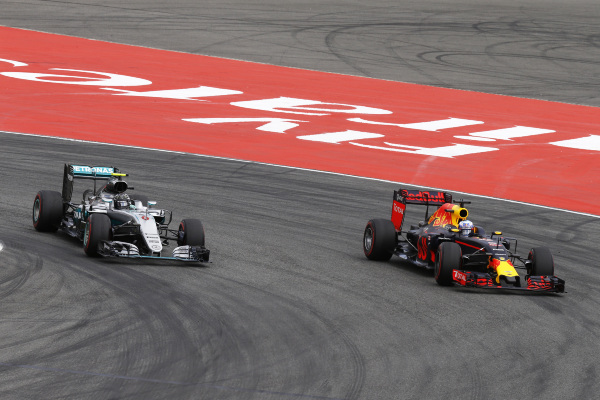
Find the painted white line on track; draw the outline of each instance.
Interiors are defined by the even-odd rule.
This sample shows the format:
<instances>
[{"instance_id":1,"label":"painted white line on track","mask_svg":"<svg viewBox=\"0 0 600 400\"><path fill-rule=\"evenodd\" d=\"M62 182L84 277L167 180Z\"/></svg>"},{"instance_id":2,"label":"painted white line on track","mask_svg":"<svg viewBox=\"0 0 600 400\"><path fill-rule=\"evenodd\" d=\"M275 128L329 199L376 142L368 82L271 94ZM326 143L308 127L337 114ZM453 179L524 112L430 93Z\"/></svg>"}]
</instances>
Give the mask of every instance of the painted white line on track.
<instances>
[{"instance_id":1,"label":"painted white line on track","mask_svg":"<svg viewBox=\"0 0 600 400\"><path fill-rule=\"evenodd\" d=\"M152 148L137 146L109 143L68 138L39 134L34 134L14 132L0 131L0 133L23 136L38 137L65 141L87 143L91 144L134 149L139 150L153 151L174 154L186 155L214 159L239 162L253 164L277 167L295 170L319 173L360 179L408 186L441 191L449 191L460 194L486 199L500 201L527 206L554 211L558 211L572 214L600 219L600 215L591 214L553 207L499 198L488 196L453 190L423 186L396 181L345 174L341 173L304 168L254 161L224 157L198 154L179 151Z\"/></svg>"},{"instance_id":2,"label":"painted white line on track","mask_svg":"<svg viewBox=\"0 0 600 400\"><path fill-rule=\"evenodd\" d=\"M4 249L4 244L1 240L0 242L0 251L1 253Z\"/></svg>"}]
</instances>

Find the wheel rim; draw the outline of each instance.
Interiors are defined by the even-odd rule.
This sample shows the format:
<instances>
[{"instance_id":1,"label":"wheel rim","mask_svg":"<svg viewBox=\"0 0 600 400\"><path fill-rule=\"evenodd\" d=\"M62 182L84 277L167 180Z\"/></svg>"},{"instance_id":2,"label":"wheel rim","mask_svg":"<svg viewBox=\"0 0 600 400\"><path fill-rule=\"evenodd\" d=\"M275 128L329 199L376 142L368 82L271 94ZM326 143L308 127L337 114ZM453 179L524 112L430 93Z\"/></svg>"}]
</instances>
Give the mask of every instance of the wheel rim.
<instances>
[{"instance_id":1,"label":"wheel rim","mask_svg":"<svg viewBox=\"0 0 600 400\"><path fill-rule=\"evenodd\" d=\"M364 245L365 249L368 253L371 251L373 243L373 232L371 228L369 227L368 227L365 232L364 239Z\"/></svg>"},{"instance_id":2,"label":"wheel rim","mask_svg":"<svg viewBox=\"0 0 600 400\"><path fill-rule=\"evenodd\" d=\"M89 237L90 225L92 225L88 222L85 229L84 234L84 240L83 238L84 247L86 248L88 247Z\"/></svg>"},{"instance_id":3,"label":"wheel rim","mask_svg":"<svg viewBox=\"0 0 600 400\"><path fill-rule=\"evenodd\" d=\"M33 209L33 216L34 222L37 222L39 218L40 212L40 202L39 198L36 198Z\"/></svg>"},{"instance_id":4,"label":"wheel rim","mask_svg":"<svg viewBox=\"0 0 600 400\"><path fill-rule=\"evenodd\" d=\"M185 235L185 229L183 223L180 223L178 233L178 242L182 244L184 243Z\"/></svg>"}]
</instances>

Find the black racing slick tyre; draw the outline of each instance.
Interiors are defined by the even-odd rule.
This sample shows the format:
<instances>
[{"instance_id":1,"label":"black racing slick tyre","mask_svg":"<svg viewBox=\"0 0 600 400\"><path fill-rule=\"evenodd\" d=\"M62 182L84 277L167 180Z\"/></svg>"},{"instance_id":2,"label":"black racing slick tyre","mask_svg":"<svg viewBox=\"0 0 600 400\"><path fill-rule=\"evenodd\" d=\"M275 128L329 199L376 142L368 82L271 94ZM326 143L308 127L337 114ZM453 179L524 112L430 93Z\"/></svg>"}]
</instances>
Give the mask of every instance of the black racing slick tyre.
<instances>
[{"instance_id":1,"label":"black racing slick tyre","mask_svg":"<svg viewBox=\"0 0 600 400\"><path fill-rule=\"evenodd\" d=\"M205 234L202 222L197 219L185 219L180 222L179 226L177 242L179 246L187 245L194 246L205 246Z\"/></svg>"},{"instance_id":2,"label":"black racing slick tyre","mask_svg":"<svg viewBox=\"0 0 600 400\"><path fill-rule=\"evenodd\" d=\"M99 251L99 244L103 241L110 240L111 234L111 222L109 217L104 214L91 214L89 217L85 227L83 246L85 252L88 256L95 257L100 256Z\"/></svg>"},{"instance_id":3,"label":"black racing slick tyre","mask_svg":"<svg viewBox=\"0 0 600 400\"><path fill-rule=\"evenodd\" d=\"M528 260L531 261L530 274L532 276L554 276L554 264L553 257L550 251L547 247L537 247L531 249L528 256Z\"/></svg>"},{"instance_id":4,"label":"black racing slick tyre","mask_svg":"<svg viewBox=\"0 0 600 400\"><path fill-rule=\"evenodd\" d=\"M437 283L442 286L448 286L452 284L453 280L452 274L454 269L461 269L462 251L460 247L457 243L449 242L444 242L439 245L436 255L434 273L434 277Z\"/></svg>"},{"instance_id":5,"label":"black racing slick tyre","mask_svg":"<svg viewBox=\"0 0 600 400\"><path fill-rule=\"evenodd\" d=\"M58 228L63 215L63 203L61 193L55 191L41 190L36 194L33 206L32 215L33 225L36 230L46 232L55 232Z\"/></svg>"},{"instance_id":6,"label":"black racing slick tyre","mask_svg":"<svg viewBox=\"0 0 600 400\"><path fill-rule=\"evenodd\" d=\"M373 219L368 221L364 231L363 240L363 250L365 255L369 260L380 261L388 261L392 256L397 245L397 236L395 228L391 220L381 219Z\"/></svg>"}]
</instances>

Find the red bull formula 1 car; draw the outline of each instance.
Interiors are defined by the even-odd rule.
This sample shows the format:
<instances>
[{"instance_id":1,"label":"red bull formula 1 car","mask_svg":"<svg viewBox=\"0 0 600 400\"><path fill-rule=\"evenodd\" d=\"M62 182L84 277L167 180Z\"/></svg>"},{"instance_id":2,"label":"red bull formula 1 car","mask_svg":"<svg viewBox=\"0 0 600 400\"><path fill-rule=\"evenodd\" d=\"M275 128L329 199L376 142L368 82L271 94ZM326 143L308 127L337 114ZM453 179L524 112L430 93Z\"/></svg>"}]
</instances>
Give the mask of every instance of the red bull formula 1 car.
<instances>
[{"instance_id":1,"label":"red bull formula 1 car","mask_svg":"<svg viewBox=\"0 0 600 400\"><path fill-rule=\"evenodd\" d=\"M555 276L553 258L549 249L545 247L535 247L529 251L527 259L516 254L517 246L517 239L502 236L501 232L496 231L487 236L482 227L473 225L467 218L469 213L465 206L471 202L462 200L453 202L451 193L439 191L426 191L401 189L394 192L391 219L373 219L368 222L364 231L363 248L365 256L371 260L387 261L394 255L413 264L433 271L435 279L439 285L446 286L457 285L471 288L506 289L563 293L565 289L565 281ZM413 225L407 230L403 230L405 212L408 204L426 206L425 219L417 226ZM429 206L438 208L429 216ZM518 273L517 269L526 270L523 276Z\"/></svg>"},{"instance_id":2,"label":"red bull formula 1 car","mask_svg":"<svg viewBox=\"0 0 600 400\"><path fill-rule=\"evenodd\" d=\"M90 166L65 164L62 191L42 190L37 193L34 200L32 218L35 230L54 232L58 230L83 241L83 249L88 256L97 256L154 259L194 262L208 262L210 251L205 248L205 233L201 221L197 219L182 219L177 230L169 229L172 218L172 211L155 208L156 202L150 201L143 195L127 195L126 190L134 190L122 179L128 175L113 167ZM93 182L93 188L86 188L79 202L72 200L74 181ZM173 249L171 255L164 255L164 246L168 245L170 240L176 241L178 246Z\"/></svg>"}]
</instances>

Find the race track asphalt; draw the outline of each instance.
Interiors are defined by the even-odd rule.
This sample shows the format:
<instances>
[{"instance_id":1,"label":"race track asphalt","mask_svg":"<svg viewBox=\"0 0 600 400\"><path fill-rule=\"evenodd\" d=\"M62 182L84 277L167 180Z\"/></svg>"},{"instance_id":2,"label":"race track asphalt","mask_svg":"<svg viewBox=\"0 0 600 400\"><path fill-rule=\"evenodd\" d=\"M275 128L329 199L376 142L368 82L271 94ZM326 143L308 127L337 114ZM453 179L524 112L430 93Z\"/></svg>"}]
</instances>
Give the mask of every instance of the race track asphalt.
<instances>
[{"instance_id":1,"label":"race track asphalt","mask_svg":"<svg viewBox=\"0 0 600 400\"><path fill-rule=\"evenodd\" d=\"M566 280L568 293L561 295L495 293L438 287L431 275L394 259L386 263L367 262L360 246L366 220L390 215L391 195L397 184L239 161L5 133L0 133L0 216L0 296L3 310L0 326L0 397L4 399L42 398L147 399L492 399L523 398L572 399L594 398L599 391L600 322L599 267L596 245L600 230L599 218L495 200L470 197L470 215L481 225L519 239L520 254L535 246L546 245L554 252L557 275ZM357 2L248 2L232 1L115 2L15 2L0 0L2 25L159 48L409 82L597 106L598 12L591 2L507 1L400 4L391 1ZM60 190L64 162L117 166L130 174L129 184L173 211L175 221L193 216L203 220L213 262L205 267L86 258L80 243L61 235L36 233L31 224L31 205L38 189Z\"/></svg>"}]
</instances>

